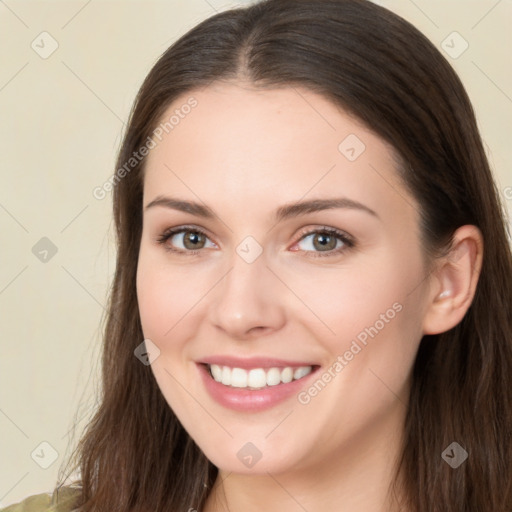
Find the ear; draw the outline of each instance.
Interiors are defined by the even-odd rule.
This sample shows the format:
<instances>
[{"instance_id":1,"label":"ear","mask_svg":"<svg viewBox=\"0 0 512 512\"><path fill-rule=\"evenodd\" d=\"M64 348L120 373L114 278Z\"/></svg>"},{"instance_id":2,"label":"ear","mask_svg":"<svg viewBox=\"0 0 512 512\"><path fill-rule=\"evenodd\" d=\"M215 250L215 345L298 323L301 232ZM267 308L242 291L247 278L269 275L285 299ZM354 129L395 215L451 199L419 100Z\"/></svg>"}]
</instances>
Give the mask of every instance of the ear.
<instances>
[{"instance_id":1,"label":"ear","mask_svg":"<svg viewBox=\"0 0 512 512\"><path fill-rule=\"evenodd\" d=\"M423 324L423 334L438 334L449 330L461 322L473 300L481 270L483 257L483 237L477 226L467 225L458 229L453 235L451 248L449 253L439 258L434 271L431 276L431 288Z\"/></svg>"}]
</instances>

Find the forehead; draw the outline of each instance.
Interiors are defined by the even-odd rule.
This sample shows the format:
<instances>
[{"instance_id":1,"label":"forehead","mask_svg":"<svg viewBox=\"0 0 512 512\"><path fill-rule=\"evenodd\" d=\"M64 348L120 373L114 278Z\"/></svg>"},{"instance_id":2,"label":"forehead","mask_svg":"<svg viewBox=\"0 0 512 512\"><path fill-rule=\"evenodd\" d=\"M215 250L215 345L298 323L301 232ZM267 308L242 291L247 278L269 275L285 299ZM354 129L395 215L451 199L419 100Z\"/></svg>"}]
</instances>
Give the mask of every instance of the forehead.
<instances>
[{"instance_id":1,"label":"forehead","mask_svg":"<svg viewBox=\"0 0 512 512\"><path fill-rule=\"evenodd\" d=\"M357 154L346 153L346 157L356 157L363 150L369 150L381 157L389 157L392 151L390 147L355 118L323 96L306 89L295 87L275 89L261 89L245 83L216 82L206 88L190 92L179 97L168 107L159 124L160 151L153 151L150 160L167 145L180 152L193 151L190 156L196 160L215 157L223 150L223 158L243 158L245 168L252 160L271 156L274 163L278 157L285 158L286 162L303 161L304 155L315 158L319 155L337 158L340 154L339 144L349 135ZM214 148L219 150L212 154ZM301 143L308 141L307 146Z\"/></svg>"},{"instance_id":2,"label":"forehead","mask_svg":"<svg viewBox=\"0 0 512 512\"><path fill-rule=\"evenodd\" d=\"M222 203L228 198L231 204L244 209L251 207L255 211L269 203L295 201L307 195L316 196L342 194L356 200L370 200L396 207L396 202L405 194L396 171L397 162L390 146L356 119L321 95L303 88L260 89L241 83L214 83L208 87L182 95L173 102L162 117L158 136L153 138L156 144L147 157L144 195L148 198L167 192L190 198L194 196Z\"/></svg>"}]
</instances>

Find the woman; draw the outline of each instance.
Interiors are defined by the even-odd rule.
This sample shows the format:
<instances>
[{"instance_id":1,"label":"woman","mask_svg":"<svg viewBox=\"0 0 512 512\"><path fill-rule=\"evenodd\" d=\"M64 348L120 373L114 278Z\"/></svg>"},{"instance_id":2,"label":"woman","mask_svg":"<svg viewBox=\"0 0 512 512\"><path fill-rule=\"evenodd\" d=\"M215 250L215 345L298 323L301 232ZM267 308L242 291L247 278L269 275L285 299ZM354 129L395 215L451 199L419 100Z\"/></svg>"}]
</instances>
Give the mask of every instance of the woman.
<instances>
[{"instance_id":1,"label":"woman","mask_svg":"<svg viewBox=\"0 0 512 512\"><path fill-rule=\"evenodd\" d=\"M199 24L168 49L149 73L136 99L113 179L118 258L105 335L102 402L79 445L74 462L81 472L81 482L54 493L55 510L106 511L352 510L377 511L503 511L512 508L512 386L511 255L502 211L468 97L456 74L434 46L407 22L383 8L361 0L270 0L221 13ZM18 510L46 510L41 506Z\"/></svg>"}]
</instances>

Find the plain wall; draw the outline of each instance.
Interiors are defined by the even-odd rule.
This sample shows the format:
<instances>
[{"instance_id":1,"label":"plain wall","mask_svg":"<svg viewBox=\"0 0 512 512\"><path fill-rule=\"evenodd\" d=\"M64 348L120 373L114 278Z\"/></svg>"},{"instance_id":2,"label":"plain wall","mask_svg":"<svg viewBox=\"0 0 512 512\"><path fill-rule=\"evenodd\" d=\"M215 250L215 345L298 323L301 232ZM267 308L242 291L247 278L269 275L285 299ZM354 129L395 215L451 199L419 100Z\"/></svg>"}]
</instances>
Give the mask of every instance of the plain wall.
<instances>
[{"instance_id":1,"label":"plain wall","mask_svg":"<svg viewBox=\"0 0 512 512\"><path fill-rule=\"evenodd\" d=\"M99 371L100 324L114 268L113 231L111 221L111 195L99 201L92 192L112 175L123 126L138 88L159 55L176 39L201 20L220 10L244 3L213 0L121 1L10 1L0 3L0 228L2 236L0 248L0 377L0 508L32 494L52 490L61 464L76 440L70 437L75 424L78 437L92 412ZM409 20L439 47L456 30L470 45L457 59L447 56L464 83L473 103L497 182L508 211L512 211L512 68L510 64L512 2L491 0L383 0L379 2ZM42 59L54 44L45 31L59 44L54 54ZM450 38L446 41L458 51L463 40ZM47 469L42 468L51 462L54 449L57 457Z\"/></svg>"}]
</instances>

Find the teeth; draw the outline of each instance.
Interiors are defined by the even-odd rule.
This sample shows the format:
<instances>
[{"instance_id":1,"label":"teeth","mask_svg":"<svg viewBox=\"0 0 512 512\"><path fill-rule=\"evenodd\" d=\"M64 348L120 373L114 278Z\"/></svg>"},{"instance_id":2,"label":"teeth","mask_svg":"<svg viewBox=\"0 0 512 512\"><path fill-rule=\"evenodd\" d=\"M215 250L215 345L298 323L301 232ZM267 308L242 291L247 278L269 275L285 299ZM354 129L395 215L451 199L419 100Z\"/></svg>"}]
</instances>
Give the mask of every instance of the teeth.
<instances>
[{"instance_id":1,"label":"teeth","mask_svg":"<svg viewBox=\"0 0 512 512\"><path fill-rule=\"evenodd\" d=\"M221 382L222 380L222 369L217 365L211 365L210 368L210 370L214 379L218 382Z\"/></svg>"},{"instance_id":2,"label":"teeth","mask_svg":"<svg viewBox=\"0 0 512 512\"><path fill-rule=\"evenodd\" d=\"M248 386L252 388L260 388L266 386L266 374L263 369L259 368L260 369L253 369L248 372Z\"/></svg>"},{"instance_id":3,"label":"teeth","mask_svg":"<svg viewBox=\"0 0 512 512\"><path fill-rule=\"evenodd\" d=\"M231 371L231 386L236 387L242 388L247 387L248 378L248 374L245 370L238 368L233 368Z\"/></svg>"},{"instance_id":4,"label":"teeth","mask_svg":"<svg viewBox=\"0 0 512 512\"><path fill-rule=\"evenodd\" d=\"M221 382L225 385L231 385L231 369L228 367L223 367L222 370Z\"/></svg>"},{"instance_id":5,"label":"teeth","mask_svg":"<svg viewBox=\"0 0 512 512\"><path fill-rule=\"evenodd\" d=\"M293 368L288 367L283 369L281 373L280 378L283 383L287 383L292 381L294 377L294 373L292 369ZM307 372L305 375L306 375L310 372L309 368Z\"/></svg>"},{"instance_id":6,"label":"teeth","mask_svg":"<svg viewBox=\"0 0 512 512\"><path fill-rule=\"evenodd\" d=\"M297 380L306 376L312 371L312 366L305 366L294 369L290 367L286 367L281 369L275 367L266 370L262 368L252 369L248 371L240 368L233 368L212 364L214 365L208 365L212 376L216 382L220 382L224 385L240 388L244 388L259 389L268 386L275 386L284 383L288 383L293 380Z\"/></svg>"},{"instance_id":7,"label":"teeth","mask_svg":"<svg viewBox=\"0 0 512 512\"><path fill-rule=\"evenodd\" d=\"M266 382L268 386L274 386L280 384L281 381L280 376L281 378L281 373L279 369L277 368L270 368L266 373Z\"/></svg>"},{"instance_id":8,"label":"teeth","mask_svg":"<svg viewBox=\"0 0 512 512\"><path fill-rule=\"evenodd\" d=\"M311 367L300 367L296 369L293 375L293 378L296 380L301 378L307 375L311 372Z\"/></svg>"}]
</instances>

